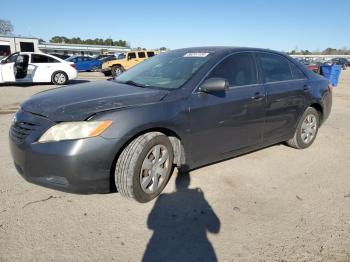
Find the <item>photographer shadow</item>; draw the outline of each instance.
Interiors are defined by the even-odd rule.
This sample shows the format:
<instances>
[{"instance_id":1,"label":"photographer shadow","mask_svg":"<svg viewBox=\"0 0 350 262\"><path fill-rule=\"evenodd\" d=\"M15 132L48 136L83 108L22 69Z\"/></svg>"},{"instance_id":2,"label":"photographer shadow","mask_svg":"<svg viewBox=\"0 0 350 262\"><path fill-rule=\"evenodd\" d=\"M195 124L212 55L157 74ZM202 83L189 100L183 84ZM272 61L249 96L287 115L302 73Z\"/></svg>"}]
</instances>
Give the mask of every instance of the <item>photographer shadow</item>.
<instances>
[{"instance_id":1,"label":"photographer shadow","mask_svg":"<svg viewBox=\"0 0 350 262\"><path fill-rule=\"evenodd\" d=\"M146 262L150 261L154 262L159 261L217 261L215 251L207 236L207 231L211 233L218 233L220 229L220 221L209 204L206 200L203 193L199 188L189 189L190 177L189 173L182 173L177 176L176 181L176 192L165 194L159 196L148 218L147 224L154 232L148 244L142 260Z\"/></svg>"}]
</instances>

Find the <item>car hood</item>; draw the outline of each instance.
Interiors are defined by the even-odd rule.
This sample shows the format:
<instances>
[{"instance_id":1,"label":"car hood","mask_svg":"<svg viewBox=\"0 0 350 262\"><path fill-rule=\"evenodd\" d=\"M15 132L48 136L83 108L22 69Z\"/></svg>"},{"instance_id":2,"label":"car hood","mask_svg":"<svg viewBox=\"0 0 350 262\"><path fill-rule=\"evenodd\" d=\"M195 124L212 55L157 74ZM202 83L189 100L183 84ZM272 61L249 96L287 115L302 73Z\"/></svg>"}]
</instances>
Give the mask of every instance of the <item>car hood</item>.
<instances>
[{"instance_id":1,"label":"car hood","mask_svg":"<svg viewBox=\"0 0 350 262\"><path fill-rule=\"evenodd\" d=\"M21 108L25 111L46 117L55 122L66 121L80 121L85 120L92 115L99 112L134 106L138 106L157 102L163 99L168 93L168 91L137 87L118 83L114 81L100 81L66 86L42 92L33 96L21 104Z\"/></svg>"}]
</instances>

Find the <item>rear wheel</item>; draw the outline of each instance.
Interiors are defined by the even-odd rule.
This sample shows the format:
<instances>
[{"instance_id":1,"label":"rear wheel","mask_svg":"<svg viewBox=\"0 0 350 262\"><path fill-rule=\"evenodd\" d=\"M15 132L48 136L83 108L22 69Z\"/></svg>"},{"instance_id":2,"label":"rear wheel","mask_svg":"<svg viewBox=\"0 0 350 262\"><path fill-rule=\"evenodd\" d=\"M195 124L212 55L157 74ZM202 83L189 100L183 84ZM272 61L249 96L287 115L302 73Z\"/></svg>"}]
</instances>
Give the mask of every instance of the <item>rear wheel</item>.
<instances>
[{"instance_id":1,"label":"rear wheel","mask_svg":"<svg viewBox=\"0 0 350 262\"><path fill-rule=\"evenodd\" d=\"M51 78L52 83L56 85L65 85L68 81L68 77L66 73L62 71L60 71L53 73L53 74Z\"/></svg>"},{"instance_id":2,"label":"rear wheel","mask_svg":"<svg viewBox=\"0 0 350 262\"><path fill-rule=\"evenodd\" d=\"M310 107L308 107L305 111L299 122L294 135L291 139L287 141L287 144L292 147L299 149L303 149L309 147L314 141L317 135L320 121L319 114L314 108Z\"/></svg>"},{"instance_id":3,"label":"rear wheel","mask_svg":"<svg viewBox=\"0 0 350 262\"><path fill-rule=\"evenodd\" d=\"M115 176L115 181L118 192L125 197L134 199L139 202L143 203L151 200L160 194L167 184L173 170L173 149L170 141L167 136L159 132L152 132L139 136L134 140L123 150L116 163Z\"/></svg>"}]
</instances>

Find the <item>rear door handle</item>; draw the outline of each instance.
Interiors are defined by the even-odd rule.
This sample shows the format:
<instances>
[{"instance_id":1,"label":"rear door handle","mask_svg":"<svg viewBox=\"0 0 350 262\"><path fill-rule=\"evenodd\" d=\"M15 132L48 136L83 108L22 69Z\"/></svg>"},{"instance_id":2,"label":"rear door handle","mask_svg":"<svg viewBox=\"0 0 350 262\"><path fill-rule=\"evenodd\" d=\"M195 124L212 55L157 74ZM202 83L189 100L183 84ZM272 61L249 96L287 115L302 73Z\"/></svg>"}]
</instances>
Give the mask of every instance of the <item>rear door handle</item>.
<instances>
[{"instance_id":1,"label":"rear door handle","mask_svg":"<svg viewBox=\"0 0 350 262\"><path fill-rule=\"evenodd\" d=\"M261 92L257 92L253 95L255 96L250 97L254 100L258 100L256 101L262 100L265 96L266 95L259 93Z\"/></svg>"},{"instance_id":2,"label":"rear door handle","mask_svg":"<svg viewBox=\"0 0 350 262\"><path fill-rule=\"evenodd\" d=\"M303 88L304 93L305 92L309 92L309 86L308 85L304 85Z\"/></svg>"}]
</instances>

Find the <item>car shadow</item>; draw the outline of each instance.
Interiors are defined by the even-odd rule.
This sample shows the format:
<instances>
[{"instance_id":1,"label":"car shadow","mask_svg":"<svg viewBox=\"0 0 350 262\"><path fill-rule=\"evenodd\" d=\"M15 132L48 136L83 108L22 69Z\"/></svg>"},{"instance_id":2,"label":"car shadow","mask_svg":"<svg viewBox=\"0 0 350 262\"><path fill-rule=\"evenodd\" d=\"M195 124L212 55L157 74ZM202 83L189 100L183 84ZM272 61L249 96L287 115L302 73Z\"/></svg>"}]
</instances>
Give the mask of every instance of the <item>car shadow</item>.
<instances>
[{"instance_id":1,"label":"car shadow","mask_svg":"<svg viewBox=\"0 0 350 262\"><path fill-rule=\"evenodd\" d=\"M152 236L147 245L142 261L146 262L153 261L180 261L184 262L189 261L217 261L215 251L207 236L207 232L218 234L221 222L205 198L204 194L200 188L189 189L190 180L190 176L188 172L178 174L176 180L176 191L172 193L166 193L159 196L156 201L153 208L148 217L147 224L148 228L154 231Z\"/></svg>"},{"instance_id":2,"label":"car shadow","mask_svg":"<svg viewBox=\"0 0 350 262\"><path fill-rule=\"evenodd\" d=\"M52 83L48 83L42 82L44 83L2 83L1 82L0 87L4 86L13 86L26 88L28 87L44 85L52 85L52 87L56 88L57 87L62 87L59 85L54 85ZM65 85L61 85L63 86L79 84L83 83L92 82L88 80L82 80L78 79L80 80L71 80Z\"/></svg>"}]
</instances>

